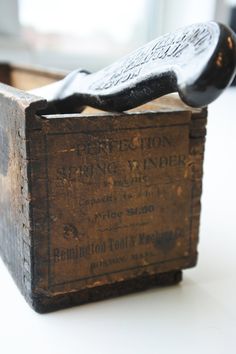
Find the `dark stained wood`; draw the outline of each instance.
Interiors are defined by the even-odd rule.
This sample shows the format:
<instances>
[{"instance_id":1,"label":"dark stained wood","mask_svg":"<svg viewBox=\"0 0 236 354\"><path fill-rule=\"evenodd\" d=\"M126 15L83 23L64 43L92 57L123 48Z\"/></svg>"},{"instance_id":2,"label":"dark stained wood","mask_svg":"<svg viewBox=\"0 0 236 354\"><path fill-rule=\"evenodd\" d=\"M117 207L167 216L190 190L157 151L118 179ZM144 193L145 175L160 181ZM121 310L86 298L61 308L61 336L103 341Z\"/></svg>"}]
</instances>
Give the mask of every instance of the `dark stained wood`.
<instances>
[{"instance_id":1,"label":"dark stained wood","mask_svg":"<svg viewBox=\"0 0 236 354\"><path fill-rule=\"evenodd\" d=\"M0 63L0 82L6 84L10 85L10 65L6 63Z\"/></svg>"},{"instance_id":2,"label":"dark stained wood","mask_svg":"<svg viewBox=\"0 0 236 354\"><path fill-rule=\"evenodd\" d=\"M207 109L191 109L183 104L174 94L121 114L107 113L89 108L80 114L39 116L37 112L45 107L46 103L23 91L1 84L0 89L1 110L0 115L0 252L22 293L33 308L40 313L145 289L154 285L159 286L175 284L181 280L181 270L196 265L202 182L202 169L206 128ZM34 74L31 68L29 82L23 84L28 88L32 88ZM26 71L25 81L29 78Z\"/></svg>"}]
</instances>

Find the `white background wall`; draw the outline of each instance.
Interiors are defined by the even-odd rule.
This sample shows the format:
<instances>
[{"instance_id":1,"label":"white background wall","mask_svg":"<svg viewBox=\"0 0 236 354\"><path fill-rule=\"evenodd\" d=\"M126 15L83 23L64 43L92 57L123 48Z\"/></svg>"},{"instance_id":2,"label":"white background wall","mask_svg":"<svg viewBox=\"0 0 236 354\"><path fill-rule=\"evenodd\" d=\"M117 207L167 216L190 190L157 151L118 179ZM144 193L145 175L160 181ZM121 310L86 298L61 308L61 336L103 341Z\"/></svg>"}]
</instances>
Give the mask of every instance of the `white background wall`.
<instances>
[{"instance_id":1,"label":"white background wall","mask_svg":"<svg viewBox=\"0 0 236 354\"><path fill-rule=\"evenodd\" d=\"M72 69L79 67L84 67L90 70L95 70L105 65L151 39L161 34L174 30L179 27L193 23L215 19L215 4L221 7L218 16L222 18L223 14L222 5L226 0L144 0L116 1L104 0L99 2L90 0L85 2L81 0L40 1L36 0L0 0L0 60L29 64L36 64ZM49 23L53 24L54 31L66 31L68 27L74 29L74 34L83 34L88 23L89 36L86 44L92 43L94 53L74 53L67 50L61 51L56 48L37 48L37 43L30 44L20 37L19 12L21 24L35 26L36 30L44 31L47 37L46 29ZM96 46L97 40L93 38L90 26L94 28L94 36L110 36L109 50L103 51L100 44ZM116 4L120 4L120 11L118 8ZM85 47L83 42L81 48Z\"/></svg>"}]
</instances>

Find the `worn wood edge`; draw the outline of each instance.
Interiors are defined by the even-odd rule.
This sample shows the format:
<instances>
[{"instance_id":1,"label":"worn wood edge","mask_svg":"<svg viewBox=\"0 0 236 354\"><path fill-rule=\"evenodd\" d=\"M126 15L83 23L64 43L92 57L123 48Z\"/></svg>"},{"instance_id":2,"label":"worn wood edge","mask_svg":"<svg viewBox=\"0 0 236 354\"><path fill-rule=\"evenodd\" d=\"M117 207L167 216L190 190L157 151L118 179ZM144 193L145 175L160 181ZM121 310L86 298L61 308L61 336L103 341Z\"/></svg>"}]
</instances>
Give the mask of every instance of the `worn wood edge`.
<instances>
[{"instance_id":1,"label":"worn wood edge","mask_svg":"<svg viewBox=\"0 0 236 354\"><path fill-rule=\"evenodd\" d=\"M30 304L35 311L41 314L55 311L66 308L104 300L107 299L130 294L147 290L151 288L157 287L171 286L176 285L182 281L182 270L173 270L173 271L151 275L146 275L120 282L108 284L94 288L90 288L83 290L52 297L44 295L34 295Z\"/></svg>"},{"instance_id":2,"label":"worn wood edge","mask_svg":"<svg viewBox=\"0 0 236 354\"><path fill-rule=\"evenodd\" d=\"M46 100L28 93L25 91L18 89L6 84L0 83L0 95L5 98L14 99L22 109L27 109L29 106L34 105L35 112L36 111L40 109L46 105Z\"/></svg>"}]
</instances>

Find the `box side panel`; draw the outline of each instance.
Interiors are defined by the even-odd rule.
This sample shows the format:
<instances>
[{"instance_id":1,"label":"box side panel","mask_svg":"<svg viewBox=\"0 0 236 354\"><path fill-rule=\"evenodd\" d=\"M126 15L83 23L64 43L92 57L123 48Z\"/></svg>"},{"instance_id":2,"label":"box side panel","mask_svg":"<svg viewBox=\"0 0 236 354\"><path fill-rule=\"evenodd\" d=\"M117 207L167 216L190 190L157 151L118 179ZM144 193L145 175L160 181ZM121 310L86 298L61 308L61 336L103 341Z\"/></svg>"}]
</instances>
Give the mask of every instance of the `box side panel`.
<instances>
[{"instance_id":1,"label":"box side panel","mask_svg":"<svg viewBox=\"0 0 236 354\"><path fill-rule=\"evenodd\" d=\"M25 295L27 293L29 268L28 239L29 228L28 209L28 192L27 187L26 164L25 123L24 111L20 107L16 101L10 97L0 93L0 102L1 104L0 117L0 207L1 212L0 219L0 250L3 258L18 285Z\"/></svg>"},{"instance_id":2,"label":"box side panel","mask_svg":"<svg viewBox=\"0 0 236 354\"><path fill-rule=\"evenodd\" d=\"M201 206L202 183L203 181L203 166L205 145L206 135L207 113L207 109L206 108L201 111L197 113L196 112L192 114L190 129L190 135L189 137L190 141L189 152L191 157L189 166L190 172L190 177L192 181L193 185L192 192L192 221L191 219L192 238L191 245L192 249L197 249L199 238L199 233Z\"/></svg>"},{"instance_id":3,"label":"box side panel","mask_svg":"<svg viewBox=\"0 0 236 354\"><path fill-rule=\"evenodd\" d=\"M34 287L35 305L41 312L101 298L135 289L134 283L136 278L137 284L158 283L157 276L163 274L170 274L168 279L177 279L179 270L196 265L200 207L201 185L206 115L203 111L192 114L188 111L149 114L89 117L81 115L71 117L42 120L42 130L32 132L30 144L31 161L32 212L34 223Z\"/></svg>"},{"instance_id":4,"label":"box side panel","mask_svg":"<svg viewBox=\"0 0 236 354\"><path fill-rule=\"evenodd\" d=\"M30 301L31 285L31 246L30 233L29 202L30 198L28 188L27 165L28 165L26 141L26 122L34 112L29 108L36 100L25 93L14 89L7 85L0 84L0 252L2 257L18 286L26 298Z\"/></svg>"}]
</instances>

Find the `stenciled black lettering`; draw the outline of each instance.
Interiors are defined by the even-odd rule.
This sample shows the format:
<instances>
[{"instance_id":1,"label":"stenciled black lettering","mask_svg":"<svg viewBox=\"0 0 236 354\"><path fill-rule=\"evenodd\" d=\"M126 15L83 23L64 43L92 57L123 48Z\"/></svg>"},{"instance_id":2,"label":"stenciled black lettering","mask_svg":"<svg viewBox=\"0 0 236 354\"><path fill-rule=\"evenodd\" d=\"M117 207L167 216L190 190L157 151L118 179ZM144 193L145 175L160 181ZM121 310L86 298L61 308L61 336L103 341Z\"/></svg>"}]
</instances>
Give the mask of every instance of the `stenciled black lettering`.
<instances>
[{"instance_id":1,"label":"stenciled black lettering","mask_svg":"<svg viewBox=\"0 0 236 354\"><path fill-rule=\"evenodd\" d=\"M158 169L162 169L172 167L170 168L177 167L182 168L185 166L186 162L186 156L184 155L170 155L168 156L156 156L144 158L143 160L128 160L127 163L129 168L131 172L146 170Z\"/></svg>"},{"instance_id":2,"label":"stenciled black lettering","mask_svg":"<svg viewBox=\"0 0 236 354\"><path fill-rule=\"evenodd\" d=\"M144 47L139 49L117 62L116 69L113 66L104 73L102 77L90 85L89 90L102 90L111 88L138 77L141 71L143 72L148 63L152 61L161 61L165 60L166 64L170 63L175 57L175 60L182 57L189 47L194 51L196 56L208 48L212 40L212 36L211 32L207 26L201 25L201 29L196 24L183 31L183 30L178 31L174 34L168 34L151 42Z\"/></svg>"},{"instance_id":3,"label":"stenciled black lettering","mask_svg":"<svg viewBox=\"0 0 236 354\"><path fill-rule=\"evenodd\" d=\"M134 135L134 136L126 138L120 139L113 139L109 138L105 139L100 139L93 141L82 142L76 145L77 156L92 155L90 156L106 155L118 152L138 151L138 150L143 151L167 148L175 146L174 138L170 136L164 135L157 135L142 137Z\"/></svg>"},{"instance_id":4,"label":"stenciled black lettering","mask_svg":"<svg viewBox=\"0 0 236 354\"><path fill-rule=\"evenodd\" d=\"M57 177L56 175L57 180L64 184L67 182L74 182L78 181L82 178L89 178L103 176L111 175L115 175L117 174L119 169L119 165L118 162L114 161L108 162L100 161L96 163L86 164L75 166L68 166L61 167L57 169Z\"/></svg>"}]
</instances>

